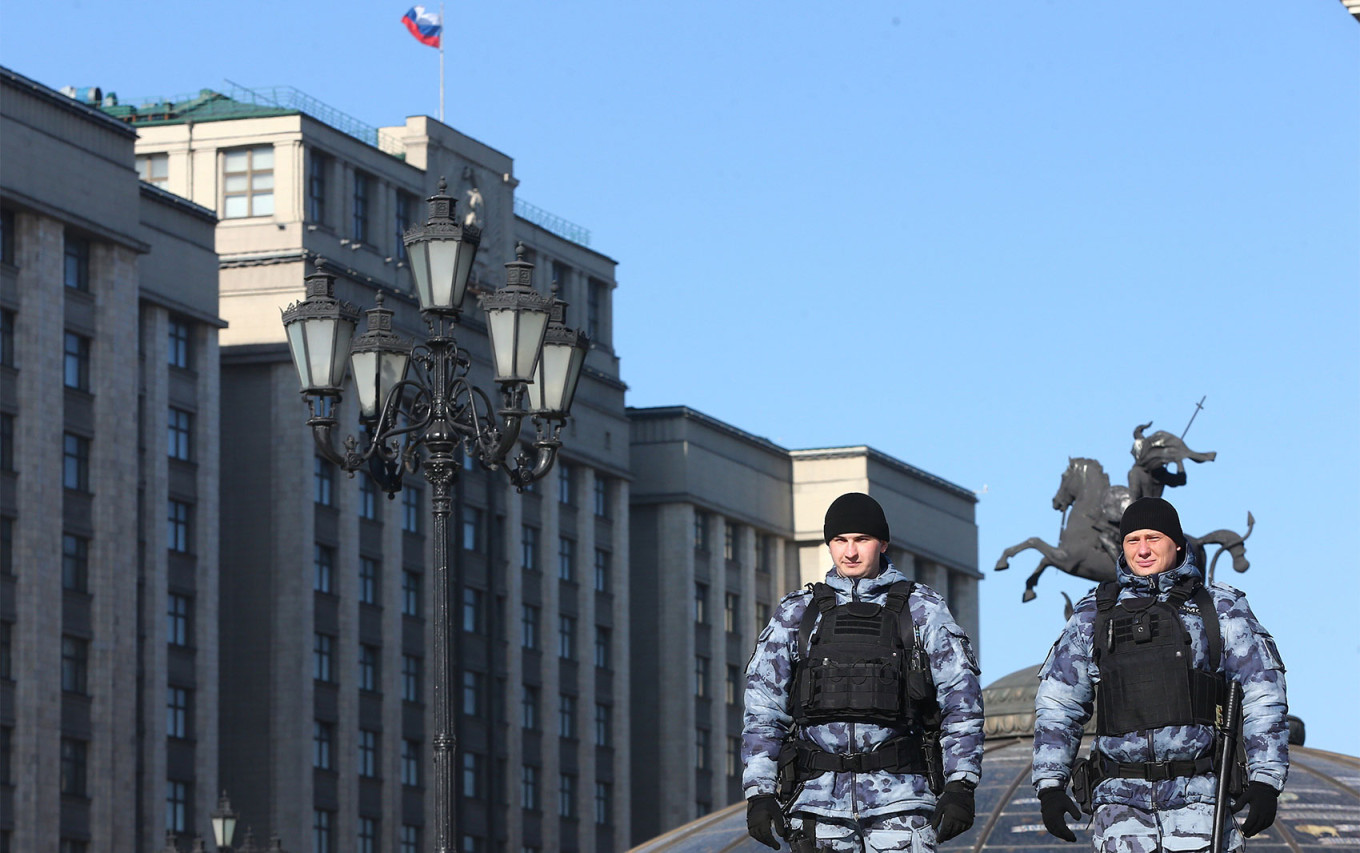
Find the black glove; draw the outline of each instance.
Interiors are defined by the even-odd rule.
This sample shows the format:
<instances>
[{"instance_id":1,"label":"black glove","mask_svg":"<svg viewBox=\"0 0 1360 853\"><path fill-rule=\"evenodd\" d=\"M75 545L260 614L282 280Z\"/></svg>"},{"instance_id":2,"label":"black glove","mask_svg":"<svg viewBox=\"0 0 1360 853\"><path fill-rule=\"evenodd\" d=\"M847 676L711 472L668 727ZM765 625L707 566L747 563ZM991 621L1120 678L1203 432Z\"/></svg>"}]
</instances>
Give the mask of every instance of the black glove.
<instances>
[{"instance_id":1,"label":"black glove","mask_svg":"<svg viewBox=\"0 0 1360 853\"><path fill-rule=\"evenodd\" d=\"M1277 802L1280 792L1266 782L1252 780L1239 798L1231 803L1231 810L1236 813L1248 807L1247 816L1241 825L1241 832L1246 837L1252 837L1265 830L1273 824L1277 811Z\"/></svg>"},{"instance_id":2,"label":"black glove","mask_svg":"<svg viewBox=\"0 0 1360 853\"><path fill-rule=\"evenodd\" d=\"M1068 795L1064 787L1059 786L1046 788L1039 792L1043 822L1048 832L1055 837L1070 842L1076 842L1076 836L1066 823L1064 815L1069 813L1073 819L1080 820L1081 813L1076 804Z\"/></svg>"},{"instance_id":3,"label":"black glove","mask_svg":"<svg viewBox=\"0 0 1360 853\"><path fill-rule=\"evenodd\" d=\"M775 850L781 849L779 842L775 837L775 832L781 837L787 837L789 829L782 811L775 796L770 794L762 794L749 798L747 816L748 833L756 840Z\"/></svg>"},{"instance_id":4,"label":"black glove","mask_svg":"<svg viewBox=\"0 0 1360 853\"><path fill-rule=\"evenodd\" d=\"M929 823L936 830L937 842L943 842L953 838L968 830L974 824L975 810L974 785L960 780L947 783L937 801Z\"/></svg>"}]
</instances>

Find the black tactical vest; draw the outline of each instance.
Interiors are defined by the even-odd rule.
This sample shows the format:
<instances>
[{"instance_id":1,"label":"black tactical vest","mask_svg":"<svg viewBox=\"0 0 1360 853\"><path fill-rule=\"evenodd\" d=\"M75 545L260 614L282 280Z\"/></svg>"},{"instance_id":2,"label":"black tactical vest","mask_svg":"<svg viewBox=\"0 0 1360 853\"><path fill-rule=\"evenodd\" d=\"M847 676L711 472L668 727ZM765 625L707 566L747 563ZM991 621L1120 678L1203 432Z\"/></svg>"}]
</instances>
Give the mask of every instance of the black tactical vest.
<instances>
[{"instance_id":1,"label":"black tactical vest","mask_svg":"<svg viewBox=\"0 0 1360 853\"><path fill-rule=\"evenodd\" d=\"M1153 597L1118 600L1119 584L1105 581L1097 589L1097 613L1094 624L1093 650L1101 677L1095 691L1098 734L1111 735L1175 725L1214 725L1227 692L1223 674L1194 667L1191 638L1179 614L1187 602L1193 600L1205 625L1209 667L1219 669L1223 643L1218 619L1210 593L1197 579L1178 583L1162 602Z\"/></svg>"},{"instance_id":2,"label":"black tactical vest","mask_svg":"<svg viewBox=\"0 0 1360 853\"><path fill-rule=\"evenodd\" d=\"M886 726L928 727L931 715L939 715L928 665L912 620L907 601L915 583L900 580L891 586L884 605L863 601L838 603L834 589L823 583L812 584L813 597L805 611L799 633L800 659L796 662L792 696L794 721L801 725L841 721L864 721Z\"/></svg>"}]
</instances>

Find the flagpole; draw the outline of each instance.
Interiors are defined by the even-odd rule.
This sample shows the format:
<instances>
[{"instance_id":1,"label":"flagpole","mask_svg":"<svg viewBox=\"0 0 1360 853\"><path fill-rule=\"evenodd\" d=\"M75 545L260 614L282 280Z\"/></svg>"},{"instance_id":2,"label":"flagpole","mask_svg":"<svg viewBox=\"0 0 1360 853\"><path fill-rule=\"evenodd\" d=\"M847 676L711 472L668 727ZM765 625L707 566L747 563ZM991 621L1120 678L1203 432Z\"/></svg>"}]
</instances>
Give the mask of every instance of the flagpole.
<instances>
[{"instance_id":1,"label":"flagpole","mask_svg":"<svg viewBox=\"0 0 1360 853\"><path fill-rule=\"evenodd\" d=\"M445 114L444 110L445 102L445 76L444 53L443 25L444 21L444 5L441 1L440 12L439 66L439 122L445 123Z\"/></svg>"}]
</instances>

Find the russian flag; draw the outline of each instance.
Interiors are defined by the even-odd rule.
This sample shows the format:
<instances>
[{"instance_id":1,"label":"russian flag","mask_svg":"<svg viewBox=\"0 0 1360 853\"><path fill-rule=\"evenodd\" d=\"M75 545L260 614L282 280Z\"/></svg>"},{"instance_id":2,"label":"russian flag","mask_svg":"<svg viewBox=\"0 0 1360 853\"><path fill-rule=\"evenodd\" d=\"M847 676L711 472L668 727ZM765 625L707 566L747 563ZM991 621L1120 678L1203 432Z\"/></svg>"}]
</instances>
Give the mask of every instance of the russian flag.
<instances>
[{"instance_id":1,"label":"russian flag","mask_svg":"<svg viewBox=\"0 0 1360 853\"><path fill-rule=\"evenodd\" d=\"M436 48L440 47L442 24L438 13L429 11L424 6L416 5L403 15L402 21L413 36L423 44Z\"/></svg>"}]
</instances>

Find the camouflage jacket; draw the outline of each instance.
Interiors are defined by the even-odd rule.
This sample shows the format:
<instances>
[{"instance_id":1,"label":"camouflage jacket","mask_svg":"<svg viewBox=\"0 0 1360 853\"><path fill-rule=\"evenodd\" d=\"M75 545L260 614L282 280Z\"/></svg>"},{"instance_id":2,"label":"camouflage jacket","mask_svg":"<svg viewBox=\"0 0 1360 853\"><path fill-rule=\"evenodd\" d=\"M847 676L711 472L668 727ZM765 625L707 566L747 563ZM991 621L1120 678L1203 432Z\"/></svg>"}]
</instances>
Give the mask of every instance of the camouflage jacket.
<instances>
[{"instance_id":1,"label":"camouflage jacket","mask_svg":"<svg viewBox=\"0 0 1360 853\"><path fill-rule=\"evenodd\" d=\"M1217 582L1208 587L1219 619L1223 645L1223 671L1243 686L1242 731L1247 754L1249 778L1282 790L1288 772L1285 671L1272 637L1258 622L1242 592ZM1097 610L1094 590L1080 601L1039 672L1032 780L1037 790L1066 784L1080 745L1083 724L1091 717L1099 669L1092 653L1092 636ZM1212 754L1214 731L1208 726L1191 725L1166 727L1096 738L1095 747L1107 758L1124 763L1195 759ZM1095 789L1094 804L1120 804L1145 809L1176 809L1192 803L1212 803L1215 797L1215 776L1211 774L1152 782L1139 779L1108 778ZM1179 578L1200 575L1190 556L1174 569L1147 577L1134 576L1121 556L1118 562L1119 599L1154 595L1163 600ZM1207 670L1207 633L1192 600L1181 611L1182 621L1190 635L1194 666Z\"/></svg>"},{"instance_id":2,"label":"camouflage jacket","mask_svg":"<svg viewBox=\"0 0 1360 853\"><path fill-rule=\"evenodd\" d=\"M742 746L745 797L776 792L777 759L785 738L801 736L827 751L841 753L869 752L906 729L845 722L806 726L798 732L791 715L791 693L795 665L799 659L798 634L803 615L813 596L807 587L784 596L760 637L748 666ZM966 634L956 623L942 598L932 589L918 583L909 599L910 611L928 655L942 717L941 741L946 779L978 782L983 742L983 719L978 665ZM933 808L934 798L924 776L877 771L864 773L827 771L806 781L787 807L830 817L865 817ZM849 580L830 570L826 579L840 601L861 600L882 604L892 584L907 579L890 565L878 577Z\"/></svg>"}]
</instances>

